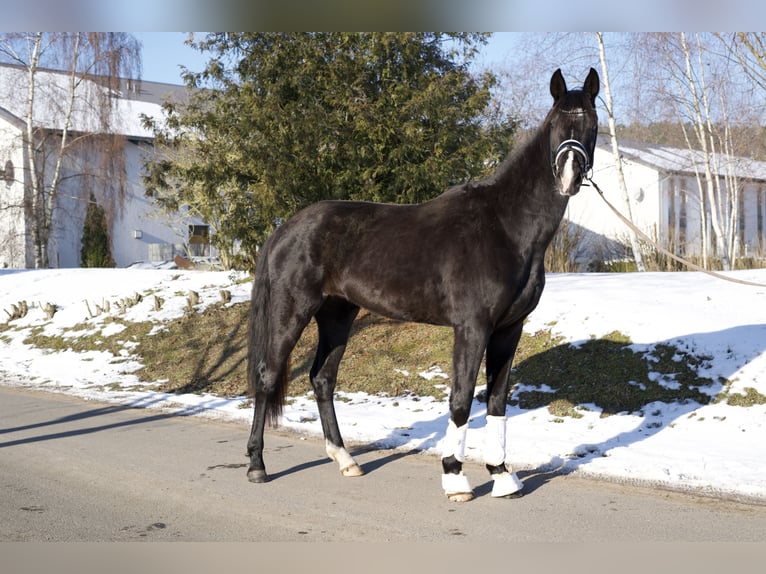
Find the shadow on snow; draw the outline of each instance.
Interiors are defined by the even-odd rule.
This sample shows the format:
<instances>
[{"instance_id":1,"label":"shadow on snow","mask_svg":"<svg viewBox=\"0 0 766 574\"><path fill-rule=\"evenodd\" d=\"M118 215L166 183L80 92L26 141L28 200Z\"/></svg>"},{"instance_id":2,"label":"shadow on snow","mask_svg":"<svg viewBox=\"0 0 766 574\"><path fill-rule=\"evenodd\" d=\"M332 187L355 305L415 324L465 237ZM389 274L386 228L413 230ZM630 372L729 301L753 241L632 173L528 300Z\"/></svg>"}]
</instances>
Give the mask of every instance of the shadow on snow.
<instances>
[{"instance_id":1,"label":"shadow on snow","mask_svg":"<svg viewBox=\"0 0 766 574\"><path fill-rule=\"evenodd\" d=\"M752 324L714 332L692 334L649 345L638 345L604 339L568 344L556 344L516 364L513 371L514 383L506 413L509 419L534 409L546 408L546 416L563 419L586 410L600 410L602 417L623 414L639 415L640 420L636 426L606 439L583 443L551 457L550 462L517 473L525 484L525 494L529 494L557 475L570 473L617 447L626 447L656 435L675 421L685 418L700 407L712 403L724 391L729 378L766 350L766 324ZM446 412L438 418L414 423L411 428L394 430L386 437L374 443L377 448L395 448L416 444L412 452L435 448L445 433L433 429L446 429L450 414ZM468 429L483 429L484 423L483 392L479 392L474 400ZM474 489L477 496L490 493L491 480ZM510 428L507 439L510 445L515 439Z\"/></svg>"}]
</instances>

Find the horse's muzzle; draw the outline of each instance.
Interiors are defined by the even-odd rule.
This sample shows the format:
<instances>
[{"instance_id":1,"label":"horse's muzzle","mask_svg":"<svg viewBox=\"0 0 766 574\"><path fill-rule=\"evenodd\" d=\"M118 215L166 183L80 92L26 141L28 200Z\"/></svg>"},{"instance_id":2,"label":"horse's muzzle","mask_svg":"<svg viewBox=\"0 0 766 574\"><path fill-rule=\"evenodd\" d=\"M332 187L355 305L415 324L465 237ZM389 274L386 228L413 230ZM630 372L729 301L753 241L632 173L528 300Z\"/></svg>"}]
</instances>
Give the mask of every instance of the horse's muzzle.
<instances>
[{"instance_id":1,"label":"horse's muzzle","mask_svg":"<svg viewBox=\"0 0 766 574\"><path fill-rule=\"evenodd\" d=\"M575 162L571 162L568 160L561 172L558 179L559 192L561 195L570 197L575 195L578 193L583 182L583 175L581 167Z\"/></svg>"}]
</instances>

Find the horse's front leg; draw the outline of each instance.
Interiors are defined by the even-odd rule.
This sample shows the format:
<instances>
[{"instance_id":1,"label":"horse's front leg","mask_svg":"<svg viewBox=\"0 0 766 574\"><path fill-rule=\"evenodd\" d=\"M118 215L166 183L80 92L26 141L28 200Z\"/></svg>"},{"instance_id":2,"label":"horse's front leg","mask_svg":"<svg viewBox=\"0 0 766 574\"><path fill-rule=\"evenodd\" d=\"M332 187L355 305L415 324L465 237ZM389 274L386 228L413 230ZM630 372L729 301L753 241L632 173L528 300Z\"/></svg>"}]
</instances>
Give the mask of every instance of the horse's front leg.
<instances>
[{"instance_id":1,"label":"horse's front leg","mask_svg":"<svg viewBox=\"0 0 766 574\"><path fill-rule=\"evenodd\" d=\"M487 412L484 445L484 460L493 481L492 497L508 497L521 491L523 485L514 471L506 466L506 411L507 399L510 388L510 376L512 361L522 333L523 321L519 321L510 327L492 333L487 348L486 373L487 377Z\"/></svg>"},{"instance_id":2,"label":"horse's front leg","mask_svg":"<svg viewBox=\"0 0 766 574\"><path fill-rule=\"evenodd\" d=\"M486 335L483 330L475 328L456 328L453 355L453 373L452 390L449 401L450 409L450 419L443 444L442 461L443 472L442 477L442 487L450 501L463 502L473 499L473 493L468 480L462 471L468 423L477 376L486 344Z\"/></svg>"}]
</instances>

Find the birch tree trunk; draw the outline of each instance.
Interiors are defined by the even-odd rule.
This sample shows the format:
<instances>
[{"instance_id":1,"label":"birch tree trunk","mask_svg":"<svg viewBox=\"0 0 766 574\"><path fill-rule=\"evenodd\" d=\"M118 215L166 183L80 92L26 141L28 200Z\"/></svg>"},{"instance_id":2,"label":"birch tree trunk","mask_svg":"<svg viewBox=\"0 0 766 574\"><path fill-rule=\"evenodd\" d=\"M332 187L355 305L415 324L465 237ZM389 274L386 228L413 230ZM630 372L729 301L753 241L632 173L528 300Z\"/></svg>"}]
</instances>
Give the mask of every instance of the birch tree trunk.
<instances>
[{"instance_id":1,"label":"birch tree trunk","mask_svg":"<svg viewBox=\"0 0 766 574\"><path fill-rule=\"evenodd\" d=\"M48 258L48 248L52 226L52 220L55 209L61 177L62 164L66 154L77 90L80 81L77 74L81 33L76 33L69 77L69 88L67 94L67 102L54 169L45 199L46 205L41 227L45 233L40 236L41 247L44 257L41 262L43 267L47 267L49 263Z\"/></svg>"},{"instance_id":2,"label":"birch tree trunk","mask_svg":"<svg viewBox=\"0 0 766 574\"><path fill-rule=\"evenodd\" d=\"M719 189L717 194L716 187L718 178L713 169L712 162L716 152L715 143L712 132L710 108L706 93L706 87L704 81L704 65L701 73L702 84L698 89L691 61L691 54L685 33L681 32L680 36L685 65L686 80L688 89L689 99L685 100L690 108L695 122L694 129L696 138L702 149L702 159L706 197L710 208L710 221L715 234L716 252L721 259L723 270L731 269L727 246L728 231L725 227L727 220L726 213L726 192ZM700 48L698 39L698 50Z\"/></svg>"},{"instance_id":3,"label":"birch tree trunk","mask_svg":"<svg viewBox=\"0 0 766 574\"><path fill-rule=\"evenodd\" d=\"M37 269L47 263L47 252L43 250L41 240L44 230L33 222L41 220L45 209L43 184L38 176L36 150L34 122L36 75L38 69L43 34L39 32L33 36L31 43L31 52L28 70L28 78L25 128L22 143L25 166L24 167L29 183L27 221L32 223L32 243L34 251L34 265Z\"/></svg>"},{"instance_id":4,"label":"birch tree trunk","mask_svg":"<svg viewBox=\"0 0 766 574\"><path fill-rule=\"evenodd\" d=\"M597 36L604 88L605 99L608 117L608 123L610 132L611 146L614 162L618 176L618 181L625 205L627 218L631 221L633 221L631 204L623 170L616 134L616 129L613 103L606 59L604 41L602 32L598 32ZM628 229L629 236L634 260L638 271L643 272L645 268L636 234L632 229Z\"/></svg>"}]
</instances>

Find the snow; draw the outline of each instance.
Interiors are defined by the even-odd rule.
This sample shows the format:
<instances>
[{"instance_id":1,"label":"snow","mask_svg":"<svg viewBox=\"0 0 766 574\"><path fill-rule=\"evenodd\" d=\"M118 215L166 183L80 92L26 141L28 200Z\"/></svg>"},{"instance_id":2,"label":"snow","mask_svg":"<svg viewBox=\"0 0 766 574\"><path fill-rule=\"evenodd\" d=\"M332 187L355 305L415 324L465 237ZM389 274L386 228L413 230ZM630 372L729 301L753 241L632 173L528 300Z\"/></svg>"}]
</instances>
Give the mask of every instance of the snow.
<instances>
[{"instance_id":1,"label":"snow","mask_svg":"<svg viewBox=\"0 0 766 574\"><path fill-rule=\"evenodd\" d=\"M48 335L119 332L122 327L108 318L119 316L127 320L153 320L161 330L163 322L183 314L190 289L200 294L197 312L220 300L219 289L231 290L231 306L249 299L251 284L241 273L163 269L140 265L129 269L0 270L0 309L11 311L11 305L25 299L29 305L27 316L10 321L10 328L0 331L0 379L1 383L70 394L89 400L109 401L236 421L248 426L252 415L244 397L225 398L208 395L170 395L153 390L157 382L141 382L132 374L141 364L127 344L118 359L106 351L73 352L39 349L22 343L34 329ZM696 403L652 403L640 411L601 418L599 407L588 405L581 418L552 416L545 407L529 410L508 406L507 460L517 469L558 470L589 476L747 500L766 500L765 405L746 407L732 406L723 401L702 406ZM744 393L749 386L766 395L766 288L739 285L697 273L647 273L639 274L550 274L540 303L524 328L528 333L548 328L568 342L581 343L617 330L630 338L636 351L664 343L712 357L701 374L716 381L722 378L731 381L731 392ZM336 406L344 438L350 444L361 443L438 455L448 420L448 402L431 398L377 396L342 392ZM322 436L316 404L309 395L289 399L281 425L303 435ZM466 457L481 462L485 405L475 400L466 443ZM420 373L399 372L404 376L429 378L436 384L445 384L450 365L440 365ZM766 270L732 272L731 276L766 284ZM122 314L116 303L133 297L137 292L144 297ZM42 307L51 302L59 308L51 320L46 320ZM90 318L86 300L92 312L109 301L110 310ZM153 310L153 295L166 299L160 311Z\"/></svg>"},{"instance_id":2,"label":"snow","mask_svg":"<svg viewBox=\"0 0 766 574\"><path fill-rule=\"evenodd\" d=\"M34 120L36 124L54 130L62 128L62 120L65 116L62 102L67 102L71 91L69 74L42 69L36 72L35 86L38 94L34 111ZM113 100L112 127L117 133L131 137L152 138L154 133L143 125L142 114L158 119L162 118L162 111L160 103L127 98L127 94L122 94ZM17 118L26 118L28 71L23 67L3 65L0 68L0 92L5 110ZM70 130L86 132L98 132L101 128L98 124L98 115L93 113L92 106L103 89L93 81L86 79L78 83L77 94L71 118Z\"/></svg>"}]
</instances>

